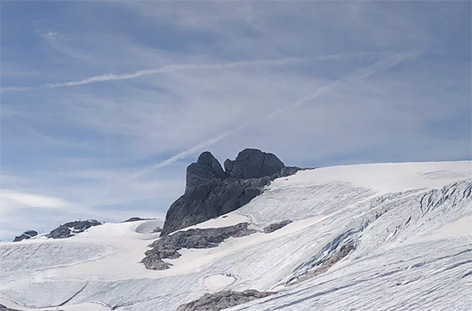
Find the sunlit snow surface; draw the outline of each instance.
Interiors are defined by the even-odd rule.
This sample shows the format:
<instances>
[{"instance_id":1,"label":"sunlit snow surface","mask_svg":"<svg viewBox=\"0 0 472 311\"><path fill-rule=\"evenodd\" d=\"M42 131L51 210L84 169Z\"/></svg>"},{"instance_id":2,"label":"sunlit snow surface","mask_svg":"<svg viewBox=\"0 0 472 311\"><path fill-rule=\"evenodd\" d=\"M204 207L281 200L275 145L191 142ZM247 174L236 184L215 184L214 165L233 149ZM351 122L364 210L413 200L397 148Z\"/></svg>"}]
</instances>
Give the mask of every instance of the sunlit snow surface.
<instances>
[{"instance_id":1,"label":"sunlit snow surface","mask_svg":"<svg viewBox=\"0 0 472 311\"><path fill-rule=\"evenodd\" d=\"M272 223L288 219L294 222L270 234L259 232L245 237L229 239L214 249L182 249L180 258L167 261L174 264L169 270L147 271L140 262L149 244L158 237L158 233L150 233L153 225L147 221L101 225L66 240L50 240L40 237L16 243L0 243L0 303L21 310L34 310L43 308L67 310L138 310L174 310L181 304L198 298L210 291L251 289L279 291L274 295L226 310L470 310L472 306L472 162L379 164L331 167L298 172L295 176L277 179L258 197L237 211L196 226L204 228L232 225L244 221L251 222L253 228L260 229ZM356 246L354 251L321 274L303 280L303 276L315 269L345 243Z\"/></svg>"}]
</instances>

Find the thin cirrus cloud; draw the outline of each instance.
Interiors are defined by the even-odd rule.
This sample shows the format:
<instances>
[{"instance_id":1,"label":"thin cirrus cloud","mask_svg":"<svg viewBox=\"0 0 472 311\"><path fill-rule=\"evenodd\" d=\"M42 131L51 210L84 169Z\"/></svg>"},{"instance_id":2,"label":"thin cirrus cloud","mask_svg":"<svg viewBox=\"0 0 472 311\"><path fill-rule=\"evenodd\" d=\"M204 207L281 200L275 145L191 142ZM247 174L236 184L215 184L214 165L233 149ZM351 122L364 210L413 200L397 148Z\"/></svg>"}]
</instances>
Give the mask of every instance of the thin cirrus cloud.
<instances>
[{"instance_id":1,"label":"thin cirrus cloud","mask_svg":"<svg viewBox=\"0 0 472 311\"><path fill-rule=\"evenodd\" d=\"M261 123L271 119L283 112L293 108L307 103L317 98L330 90L340 83L355 80L362 79L392 67L399 63L419 56L423 52L413 51L400 53L393 54L375 63L357 70L331 82L324 86L318 88L314 92L280 108L274 111L257 121L244 123L217 136L203 141L176 154L163 161L146 168L142 169L136 173L122 180L123 182L133 180L151 172L167 166L177 161L213 145L237 132L257 123ZM48 88L69 87L101 82L132 79L159 73L167 73L188 70L205 70L220 69L244 66L257 65L284 65L305 60L308 58L287 58L283 59L231 62L223 64L189 65L168 65L158 69L143 70L132 73L122 74L108 74L95 76L82 80L52 84L47 84ZM12 88L12 90L29 90L32 88ZM346 55L332 55L336 59L342 57L346 57ZM348 54L351 57L355 54ZM323 58L330 59L328 56Z\"/></svg>"},{"instance_id":2,"label":"thin cirrus cloud","mask_svg":"<svg viewBox=\"0 0 472 311\"><path fill-rule=\"evenodd\" d=\"M11 208L19 206L25 206L33 208L46 209L60 209L69 207L73 204L69 202L60 198L49 196L39 195L27 193L9 189L0 189L0 199L2 203L2 207L0 210L8 210L10 206Z\"/></svg>"},{"instance_id":3,"label":"thin cirrus cloud","mask_svg":"<svg viewBox=\"0 0 472 311\"><path fill-rule=\"evenodd\" d=\"M181 64L166 65L160 68L154 69L148 69L137 71L132 73L116 74L105 74L93 76L82 80L54 83L48 83L41 87L51 88L70 87L102 82L124 80L134 79L146 76L163 73L169 73L190 70L214 70L253 66L280 66L300 62L311 59L307 57L304 58L295 57L291 58L287 58L268 60L260 60L240 61L217 64L197 64L179 65ZM28 91L42 88L40 87L1 87L0 92Z\"/></svg>"},{"instance_id":4,"label":"thin cirrus cloud","mask_svg":"<svg viewBox=\"0 0 472 311\"><path fill-rule=\"evenodd\" d=\"M9 92L21 92L35 90L39 88L37 87L18 87L12 86L14 87L1 87L0 89L0 93Z\"/></svg>"},{"instance_id":5,"label":"thin cirrus cloud","mask_svg":"<svg viewBox=\"0 0 472 311\"><path fill-rule=\"evenodd\" d=\"M0 93L9 92L19 92L35 90L42 88L55 88L70 87L103 82L125 80L135 79L140 77L158 74L195 70L214 70L227 69L252 66L280 66L287 65L314 59L318 61L337 60L359 59L366 56L393 54L384 52L375 53L371 52L356 52L354 53L342 53L312 57L293 57L277 59L271 59L267 60L261 59L211 64L174 64L162 66L161 68L140 70L132 73L112 74L105 74L97 75L80 80L46 84L41 86L25 87L21 87L13 86L0 88Z\"/></svg>"},{"instance_id":6,"label":"thin cirrus cloud","mask_svg":"<svg viewBox=\"0 0 472 311\"><path fill-rule=\"evenodd\" d=\"M390 56L375 63L355 71L335 80L324 86L320 87L310 94L280 108L268 114L259 120L252 122L247 122L242 124L215 137L203 141L185 150L174 155L163 161L141 170L135 174L123 180L123 181L127 181L138 178L155 170L162 168L199 151L215 144L233 134L250 126L267 121L288 110L307 103L317 98L335 87L339 83L362 79L387 69L393 67L402 62L419 56L424 52L414 51L399 53Z\"/></svg>"}]
</instances>

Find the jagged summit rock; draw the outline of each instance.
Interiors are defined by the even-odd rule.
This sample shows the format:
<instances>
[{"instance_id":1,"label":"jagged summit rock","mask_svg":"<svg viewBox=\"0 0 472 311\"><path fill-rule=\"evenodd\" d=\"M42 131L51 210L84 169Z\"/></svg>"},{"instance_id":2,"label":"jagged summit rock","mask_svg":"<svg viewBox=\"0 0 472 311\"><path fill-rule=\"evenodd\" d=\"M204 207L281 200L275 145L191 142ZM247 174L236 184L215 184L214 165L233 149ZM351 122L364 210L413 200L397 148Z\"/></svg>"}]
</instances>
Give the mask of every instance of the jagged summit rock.
<instances>
[{"instance_id":1,"label":"jagged summit rock","mask_svg":"<svg viewBox=\"0 0 472 311\"><path fill-rule=\"evenodd\" d=\"M259 178L272 175L278 172L285 167L284 163L273 154L264 152L257 149L252 149L248 148L240 152L239 153L234 161L227 159L224 163L225 169L228 176L241 179Z\"/></svg>"},{"instance_id":2,"label":"jagged summit rock","mask_svg":"<svg viewBox=\"0 0 472 311\"><path fill-rule=\"evenodd\" d=\"M284 163L273 154L264 152L260 150L248 148L240 151L235 160L227 159L224 163L225 171L218 160L208 151L203 152L198 158L197 162L189 165L187 169L186 186L186 190L190 190L194 187L220 179L228 178L247 179L264 177L273 175L285 167Z\"/></svg>"},{"instance_id":3,"label":"jagged summit rock","mask_svg":"<svg viewBox=\"0 0 472 311\"><path fill-rule=\"evenodd\" d=\"M201 154L198 159L196 163L193 163L187 167L186 186L186 192L194 187L218 179L225 178L226 175L221 166L219 162L210 152L206 151Z\"/></svg>"},{"instance_id":4,"label":"jagged summit rock","mask_svg":"<svg viewBox=\"0 0 472 311\"><path fill-rule=\"evenodd\" d=\"M18 242L23 240L32 238L33 237L39 235L37 234L39 233L34 230L27 230L20 235L15 237L13 241L14 242Z\"/></svg>"},{"instance_id":5,"label":"jagged summit rock","mask_svg":"<svg viewBox=\"0 0 472 311\"><path fill-rule=\"evenodd\" d=\"M166 235L176 230L199 223L235 210L250 202L253 198L262 193L263 188L276 178L294 174L300 168L292 167L287 167L275 155L255 149L245 149L239 153L234 161L229 160L225 161L225 172L216 158L208 151L202 153L196 163L192 163L187 169L186 188L185 193L171 205L168 211L161 235Z\"/></svg>"}]
</instances>

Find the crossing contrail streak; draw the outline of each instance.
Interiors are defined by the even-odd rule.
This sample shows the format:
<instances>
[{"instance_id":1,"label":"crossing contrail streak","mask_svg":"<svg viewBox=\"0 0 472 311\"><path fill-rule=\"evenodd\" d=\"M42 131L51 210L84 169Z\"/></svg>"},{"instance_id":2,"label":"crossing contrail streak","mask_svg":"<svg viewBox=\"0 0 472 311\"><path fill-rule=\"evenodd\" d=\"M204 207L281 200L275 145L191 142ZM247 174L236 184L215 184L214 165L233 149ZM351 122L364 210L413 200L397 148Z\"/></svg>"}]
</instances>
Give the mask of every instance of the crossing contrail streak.
<instances>
[{"instance_id":1,"label":"crossing contrail streak","mask_svg":"<svg viewBox=\"0 0 472 311\"><path fill-rule=\"evenodd\" d=\"M290 109L303 105L317 98L333 88L338 84L362 79L387 69L393 67L402 62L419 56L423 52L407 52L403 53L399 53L353 72L333 81L326 85L318 88L314 92L272 112L259 120L242 124L215 137L203 141L163 161L144 169L123 181L132 180L153 171L169 165L178 160L185 158L185 157L217 143L223 139L247 127L262 123L273 118L279 114Z\"/></svg>"},{"instance_id":2,"label":"crossing contrail streak","mask_svg":"<svg viewBox=\"0 0 472 311\"><path fill-rule=\"evenodd\" d=\"M292 58L288 58L265 60L255 60L231 62L215 64L195 64L181 65L183 64L166 65L161 68L140 70L132 73L114 74L105 74L93 76L80 80L56 83L48 83L42 86L30 87L3 87L0 89L0 93L7 92L20 92L40 89L43 88L56 88L71 87L95 83L100 83L110 81L129 80L151 75L177 72L195 70L212 70L227 69L251 66L280 66L299 62L311 59L310 57L296 57Z\"/></svg>"}]
</instances>

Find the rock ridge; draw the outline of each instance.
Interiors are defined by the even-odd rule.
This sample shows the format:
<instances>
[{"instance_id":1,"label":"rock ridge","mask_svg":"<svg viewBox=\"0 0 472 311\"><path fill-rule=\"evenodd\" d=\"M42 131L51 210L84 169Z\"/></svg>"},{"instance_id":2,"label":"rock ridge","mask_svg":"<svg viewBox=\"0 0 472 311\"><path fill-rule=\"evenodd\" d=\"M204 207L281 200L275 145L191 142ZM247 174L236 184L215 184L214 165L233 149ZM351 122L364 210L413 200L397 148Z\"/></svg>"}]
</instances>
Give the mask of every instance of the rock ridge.
<instances>
[{"instance_id":1,"label":"rock ridge","mask_svg":"<svg viewBox=\"0 0 472 311\"><path fill-rule=\"evenodd\" d=\"M15 237L13 241L14 242L18 242L27 239L29 239L38 235L38 232L34 230L27 230L20 235Z\"/></svg>"},{"instance_id":2,"label":"rock ridge","mask_svg":"<svg viewBox=\"0 0 472 311\"><path fill-rule=\"evenodd\" d=\"M237 238L249 235L256 232L256 230L248 228L249 223L245 222L232 226L216 228L198 229L191 229L184 231L179 231L169 235L167 235L155 241L150 245L151 249L145 252L146 257L141 261L149 270L162 270L167 269L172 265L164 261L161 259L175 259L180 257L181 255L178 251L184 248L191 249L213 248L216 247L225 240L231 237Z\"/></svg>"},{"instance_id":3,"label":"rock ridge","mask_svg":"<svg viewBox=\"0 0 472 311\"><path fill-rule=\"evenodd\" d=\"M254 300L264 298L271 295L276 294L276 292L260 292L254 289L250 289L242 292L232 291L223 291L215 293L208 293L198 299L188 303L182 305L177 308L176 311L216 311L226 309L231 307L249 302Z\"/></svg>"},{"instance_id":4,"label":"rock ridge","mask_svg":"<svg viewBox=\"0 0 472 311\"><path fill-rule=\"evenodd\" d=\"M69 222L62 225L53 230L48 234L47 233L47 238L58 239L62 239L71 237L79 233L83 232L93 226L97 226L103 223L93 219L88 220L83 220Z\"/></svg>"}]
</instances>

